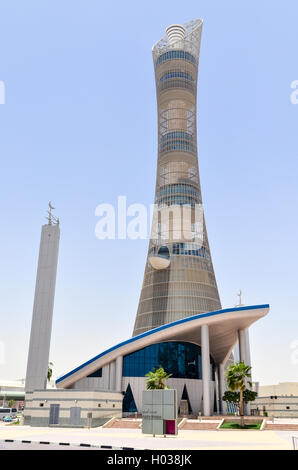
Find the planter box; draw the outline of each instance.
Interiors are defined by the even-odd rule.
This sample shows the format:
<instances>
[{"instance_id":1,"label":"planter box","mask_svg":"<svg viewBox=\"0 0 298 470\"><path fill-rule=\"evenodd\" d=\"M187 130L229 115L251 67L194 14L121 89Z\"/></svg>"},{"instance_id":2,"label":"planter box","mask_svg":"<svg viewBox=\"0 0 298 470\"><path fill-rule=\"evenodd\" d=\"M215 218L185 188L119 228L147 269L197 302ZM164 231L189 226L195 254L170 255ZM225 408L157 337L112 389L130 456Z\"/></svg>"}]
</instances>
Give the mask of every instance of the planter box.
<instances>
[{"instance_id":1,"label":"planter box","mask_svg":"<svg viewBox=\"0 0 298 470\"><path fill-rule=\"evenodd\" d=\"M223 424L234 423L240 425L240 419L238 416L233 418L232 417L226 418L223 419L220 423L217 428L219 430L225 431L230 430L230 431L239 430L255 430L257 429L238 428L232 429L234 428L223 428L222 426ZM252 417L245 417L244 421L244 425L259 424L260 426L259 430L263 430L264 426L265 423L263 418L251 416Z\"/></svg>"}]
</instances>

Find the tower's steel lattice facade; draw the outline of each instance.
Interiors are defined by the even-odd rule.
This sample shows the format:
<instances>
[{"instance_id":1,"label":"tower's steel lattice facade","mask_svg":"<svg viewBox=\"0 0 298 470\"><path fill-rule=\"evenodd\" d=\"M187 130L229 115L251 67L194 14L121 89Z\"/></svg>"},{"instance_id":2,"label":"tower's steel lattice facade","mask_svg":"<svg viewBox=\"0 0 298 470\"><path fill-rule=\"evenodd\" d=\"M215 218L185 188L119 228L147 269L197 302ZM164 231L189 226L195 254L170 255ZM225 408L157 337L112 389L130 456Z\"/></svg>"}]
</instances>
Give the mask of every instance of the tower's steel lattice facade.
<instances>
[{"instance_id":1,"label":"tower's steel lattice facade","mask_svg":"<svg viewBox=\"0 0 298 470\"><path fill-rule=\"evenodd\" d=\"M167 35L153 47L153 56L156 82L158 121L158 158L156 182L155 203L151 235L144 277L133 335L139 334L145 331L179 319L200 313L217 310L221 307L208 241L203 211L198 165L196 116L197 112L197 89L198 67L202 27L202 20L198 19L182 25L173 25L167 28Z\"/></svg>"}]
</instances>

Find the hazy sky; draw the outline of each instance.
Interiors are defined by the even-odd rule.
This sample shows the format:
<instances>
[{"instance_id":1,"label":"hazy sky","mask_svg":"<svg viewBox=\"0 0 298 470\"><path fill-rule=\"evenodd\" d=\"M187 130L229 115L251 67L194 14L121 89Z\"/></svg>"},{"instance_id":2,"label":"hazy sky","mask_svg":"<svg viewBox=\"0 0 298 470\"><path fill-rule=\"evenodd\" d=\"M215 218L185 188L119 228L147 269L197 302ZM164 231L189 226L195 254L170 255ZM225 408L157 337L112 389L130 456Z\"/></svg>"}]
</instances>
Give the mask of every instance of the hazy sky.
<instances>
[{"instance_id":1,"label":"hazy sky","mask_svg":"<svg viewBox=\"0 0 298 470\"><path fill-rule=\"evenodd\" d=\"M298 262L297 239L298 105L291 104L291 83L297 79L298 4L292 1L192 0L134 1L66 0L62 1L2 0L0 6L0 79L5 85L5 104L0 105L1 210L0 257L0 379L15 379L25 376L40 236L48 201L52 200L61 221L61 238L50 359L54 364L54 376L66 372L112 345L131 336L142 283L148 244L148 240L98 240L95 235L97 205L104 202L115 204L119 195L126 195L128 203L152 204L154 196L157 147L157 125L155 87L151 49L153 44L162 37L167 26L197 18L204 18L199 71L198 102L198 137L201 184L211 252L223 307L233 306L237 301L237 291L242 288L244 304L271 303L270 314L251 328L253 378L267 384L283 381L298 381L298 361L297 294Z\"/></svg>"}]
</instances>

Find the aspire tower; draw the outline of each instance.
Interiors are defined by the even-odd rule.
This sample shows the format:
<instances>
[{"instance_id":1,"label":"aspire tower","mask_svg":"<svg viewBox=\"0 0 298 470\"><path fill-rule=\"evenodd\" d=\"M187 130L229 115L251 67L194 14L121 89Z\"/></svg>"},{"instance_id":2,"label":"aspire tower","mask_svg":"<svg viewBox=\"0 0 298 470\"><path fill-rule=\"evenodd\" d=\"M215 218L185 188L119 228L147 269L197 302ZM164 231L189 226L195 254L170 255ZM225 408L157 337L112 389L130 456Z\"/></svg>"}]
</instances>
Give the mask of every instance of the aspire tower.
<instances>
[{"instance_id":1,"label":"aspire tower","mask_svg":"<svg viewBox=\"0 0 298 470\"><path fill-rule=\"evenodd\" d=\"M203 21L199 18L182 25L172 25L167 28L165 36L153 46L153 57L155 73L157 100L158 124L158 155L154 212L147 260L137 314L134 327L133 336L164 324L197 314L221 309L221 305L211 257L202 205L202 199L199 175L197 143L197 88L199 56Z\"/></svg>"}]
</instances>

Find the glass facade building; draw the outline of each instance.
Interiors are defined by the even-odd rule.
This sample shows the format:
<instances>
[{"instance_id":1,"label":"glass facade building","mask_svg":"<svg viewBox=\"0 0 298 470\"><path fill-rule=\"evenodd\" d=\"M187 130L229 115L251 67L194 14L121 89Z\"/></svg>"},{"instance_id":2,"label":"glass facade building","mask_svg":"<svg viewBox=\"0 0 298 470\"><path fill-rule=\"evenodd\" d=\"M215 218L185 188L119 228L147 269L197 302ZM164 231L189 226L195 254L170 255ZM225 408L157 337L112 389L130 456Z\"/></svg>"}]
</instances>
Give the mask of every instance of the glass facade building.
<instances>
[{"instance_id":1,"label":"glass facade building","mask_svg":"<svg viewBox=\"0 0 298 470\"><path fill-rule=\"evenodd\" d=\"M193 343L173 341L153 344L123 357L123 377L143 377L149 372L156 368L163 367L166 372L172 374L172 378L193 379L202 379L201 347ZM210 355L210 376L211 380L215 380L215 370L214 361Z\"/></svg>"},{"instance_id":2,"label":"glass facade building","mask_svg":"<svg viewBox=\"0 0 298 470\"><path fill-rule=\"evenodd\" d=\"M153 57L156 83L158 126L158 154L154 213L145 272L133 334L136 335L166 323L197 314L220 309L221 305L213 267L202 205L202 198L199 174L197 142L197 90L198 70L202 25L202 20L198 19L180 26L174 25L166 29L168 34L153 47ZM169 256L170 264L151 263L150 258ZM183 230L187 226L190 230Z\"/></svg>"}]
</instances>

